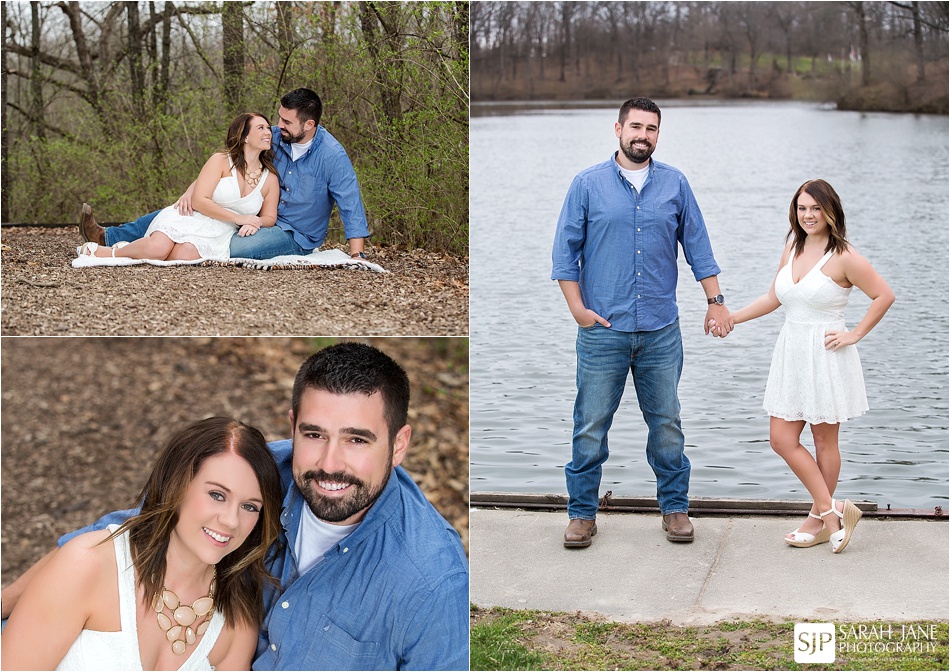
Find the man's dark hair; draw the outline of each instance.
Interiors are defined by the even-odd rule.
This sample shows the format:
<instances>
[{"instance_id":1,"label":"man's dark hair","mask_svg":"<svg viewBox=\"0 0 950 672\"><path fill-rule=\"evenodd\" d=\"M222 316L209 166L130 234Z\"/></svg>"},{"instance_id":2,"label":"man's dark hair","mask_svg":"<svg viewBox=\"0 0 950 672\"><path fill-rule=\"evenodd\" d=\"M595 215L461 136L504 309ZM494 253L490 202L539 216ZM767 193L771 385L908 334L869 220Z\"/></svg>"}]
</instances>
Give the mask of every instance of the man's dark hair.
<instances>
[{"instance_id":1,"label":"man's dark hair","mask_svg":"<svg viewBox=\"0 0 950 672\"><path fill-rule=\"evenodd\" d=\"M287 109L294 110L297 114L302 125L308 120L313 120L315 125L319 125L322 115L322 102L319 96L312 90L305 88L297 88L284 95L280 100L281 106Z\"/></svg>"},{"instance_id":2,"label":"man's dark hair","mask_svg":"<svg viewBox=\"0 0 950 672\"><path fill-rule=\"evenodd\" d=\"M294 382L292 396L292 412L297 423L301 396L306 389L311 388L339 395L358 393L369 396L381 392L391 445L399 430L407 424L410 393L410 384L405 371L390 357L374 347L354 342L343 342L323 349L313 355L300 367Z\"/></svg>"},{"instance_id":3,"label":"man's dark hair","mask_svg":"<svg viewBox=\"0 0 950 672\"><path fill-rule=\"evenodd\" d=\"M659 126L661 115L660 108L650 99L643 97L638 97L627 100L620 108L618 122L623 125L629 112L634 109L647 112L655 113L658 119L657 124Z\"/></svg>"}]
</instances>

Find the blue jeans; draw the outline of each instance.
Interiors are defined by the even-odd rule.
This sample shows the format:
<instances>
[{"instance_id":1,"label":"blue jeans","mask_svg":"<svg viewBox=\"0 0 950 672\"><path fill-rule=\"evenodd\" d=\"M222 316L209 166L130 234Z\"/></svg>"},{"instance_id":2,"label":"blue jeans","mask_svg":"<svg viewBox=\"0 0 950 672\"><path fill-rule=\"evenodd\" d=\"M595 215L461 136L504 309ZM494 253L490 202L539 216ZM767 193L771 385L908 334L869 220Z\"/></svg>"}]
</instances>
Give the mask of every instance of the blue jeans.
<instances>
[{"instance_id":1,"label":"blue jeans","mask_svg":"<svg viewBox=\"0 0 950 672\"><path fill-rule=\"evenodd\" d=\"M677 389L683 367L683 351L679 321L653 332L619 332L597 325L577 330L577 395L574 408L574 429L572 445L572 459L565 467L569 497L568 518L595 519L603 464L609 455L607 435L621 400L628 370L632 372L640 409L648 427L647 460L656 475L658 501L662 515L688 511L688 495L690 464L684 453L684 437L681 426Z\"/></svg>"},{"instance_id":2,"label":"blue jeans","mask_svg":"<svg viewBox=\"0 0 950 672\"><path fill-rule=\"evenodd\" d=\"M253 235L244 237L233 235L230 244L230 257L235 258L268 259L276 256L297 254L306 255L313 251L301 247L295 240L292 234L275 226L262 229ZM111 246L120 241L130 242L143 238L151 222L160 211L155 211L123 225L115 227L106 227L104 236L106 244Z\"/></svg>"}]
</instances>

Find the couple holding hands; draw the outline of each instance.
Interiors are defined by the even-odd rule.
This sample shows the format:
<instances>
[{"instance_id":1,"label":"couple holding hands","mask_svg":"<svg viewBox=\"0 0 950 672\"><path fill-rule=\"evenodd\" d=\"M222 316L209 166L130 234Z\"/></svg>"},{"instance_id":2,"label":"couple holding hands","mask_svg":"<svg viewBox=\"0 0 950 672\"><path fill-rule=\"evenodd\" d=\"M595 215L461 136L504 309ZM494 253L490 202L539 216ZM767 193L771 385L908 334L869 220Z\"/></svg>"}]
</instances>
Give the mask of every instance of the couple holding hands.
<instances>
[{"instance_id":1,"label":"couple holding hands","mask_svg":"<svg viewBox=\"0 0 950 672\"><path fill-rule=\"evenodd\" d=\"M601 469L608 456L607 434L620 402L628 370L632 375L640 408L648 427L647 460L655 474L662 526L671 542L691 542L695 533L688 514L689 461L685 454L677 389L683 365L683 349L675 300L678 245L708 298L704 332L725 338L737 324L761 317L785 305L787 318L774 349L763 405L770 418L770 443L808 490L814 502L806 520L783 539L790 546L811 547L828 541L835 554L847 548L862 512L849 500L834 499L840 471L839 424L868 410L860 359L854 345L880 321L896 297L886 282L848 242L844 213L838 193L824 180L809 180L796 189L788 210L789 230L776 275L768 292L738 311L729 312L719 288L719 274L700 209L684 175L678 169L651 159L659 135L661 111L652 100L638 97L624 102L614 129L621 147L606 161L580 172L573 180L560 214L554 242L552 279L558 281L577 326L577 386L571 460L565 467L569 498L565 548L588 548L595 534ZM851 290L856 286L872 300L866 314L852 331L845 328L844 313ZM806 424L810 425L816 452L814 457L799 441Z\"/></svg>"}]
</instances>

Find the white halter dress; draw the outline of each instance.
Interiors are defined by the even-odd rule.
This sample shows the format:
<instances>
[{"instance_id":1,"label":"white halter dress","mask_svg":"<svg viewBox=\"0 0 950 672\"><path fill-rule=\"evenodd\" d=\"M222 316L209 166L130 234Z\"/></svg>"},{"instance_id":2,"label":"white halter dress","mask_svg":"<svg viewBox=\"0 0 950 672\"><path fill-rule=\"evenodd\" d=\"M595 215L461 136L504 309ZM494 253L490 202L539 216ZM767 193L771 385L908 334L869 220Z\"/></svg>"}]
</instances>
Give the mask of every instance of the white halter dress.
<instances>
[{"instance_id":1,"label":"white halter dress","mask_svg":"<svg viewBox=\"0 0 950 672\"><path fill-rule=\"evenodd\" d=\"M55 670L116 670L139 671L143 669L140 657L136 623L136 598L135 575L129 545L128 531L114 539L118 576L121 630L117 632L83 630ZM190 655L184 659L178 670L213 670L208 656L224 625L224 615L217 609L213 615L208 629ZM109 529L113 533L119 526L110 524Z\"/></svg>"},{"instance_id":2,"label":"white halter dress","mask_svg":"<svg viewBox=\"0 0 950 672\"><path fill-rule=\"evenodd\" d=\"M230 239L240 228L234 223L224 222L206 216L196 211L190 216L181 216L172 205L161 211L153 220L146 232L145 237L156 231L160 231L177 243L193 243L203 259L225 261L230 258ZM212 200L218 205L239 215L258 214L263 204L263 196L261 192L268 173L267 169L263 169L260 180L252 192L242 197L236 169L232 164L230 176L221 178L212 195Z\"/></svg>"},{"instance_id":3,"label":"white halter dress","mask_svg":"<svg viewBox=\"0 0 950 672\"><path fill-rule=\"evenodd\" d=\"M786 320L775 344L763 405L770 416L792 421L806 421L811 424L836 423L862 415L868 408L862 369L857 349L853 344L834 351L825 348L824 337L828 330L845 331L844 313L852 289L840 286L820 270L834 253L829 251L798 283L793 282L792 267L794 257L779 271L775 281L776 296L786 309Z\"/></svg>"}]
</instances>

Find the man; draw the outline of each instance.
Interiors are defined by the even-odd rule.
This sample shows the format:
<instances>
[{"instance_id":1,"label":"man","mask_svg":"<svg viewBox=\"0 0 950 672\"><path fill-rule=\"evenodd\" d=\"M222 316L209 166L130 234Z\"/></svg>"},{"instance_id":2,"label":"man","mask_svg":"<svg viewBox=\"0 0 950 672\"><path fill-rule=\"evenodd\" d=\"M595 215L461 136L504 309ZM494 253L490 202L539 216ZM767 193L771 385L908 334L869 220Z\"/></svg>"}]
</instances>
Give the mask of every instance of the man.
<instances>
[{"instance_id":1,"label":"man","mask_svg":"<svg viewBox=\"0 0 950 672\"><path fill-rule=\"evenodd\" d=\"M629 368L632 373L639 404L648 428L647 459L655 474L663 527L670 541L691 542L695 534L688 515L689 459L685 456L677 388L684 360L675 294L677 279L677 244L681 244L696 279L701 283L709 304L704 325L707 334L714 319L714 335L725 337L733 327L716 279L720 270L713 256L702 216L686 179L679 170L651 159L658 138L661 113L654 101L639 97L624 102L614 129L621 148L607 161L582 171L573 181L560 213L553 250L553 279L557 279L578 327L577 343L577 381L571 461L565 467L569 496L568 513L570 521L564 536L564 547L588 548L595 533L601 469L608 456L607 434L620 401Z\"/></svg>"},{"instance_id":2,"label":"man","mask_svg":"<svg viewBox=\"0 0 950 672\"><path fill-rule=\"evenodd\" d=\"M331 212L335 202L343 221L351 258L364 258L364 240L369 233L356 175L344 147L321 125L322 101L311 89L298 88L281 97L278 126L272 128L272 146L280 183L280 196L276 226L262 228L252 235L231 237L230 257L264 259L281 255L308 254L323 244L327 234ZM122 226L104 228L98 225L88 204L83 204L78 226L84 240L106 245L142 238L158 210ZM193 183L175 205L182 214L192 214Z\"/></svg>"},{"instance_id":3,"label":"man","mask_svg":"<svg viewBox=\"0 0 950 672\"><path fill-rule=\"evenodd\" d=\"M417 669L450 670L468 669L468 566L459 536L431 505L400 464L407 453L412 431L408 423L409 381L401 367L377 349L348 341L327 348L310 357L297 372L292 394L291 439L270 444L281 472L286 493L282 513L281 553L271 561L270 570L281 582L280 590L271 591L265 598L266 612L253 669ZM4 615L8 614L36 565L2 596ZM76 534L122 521L134 511L109 514L91 527L62 537L61 544Z\"/></svg>"}]
</instances>

